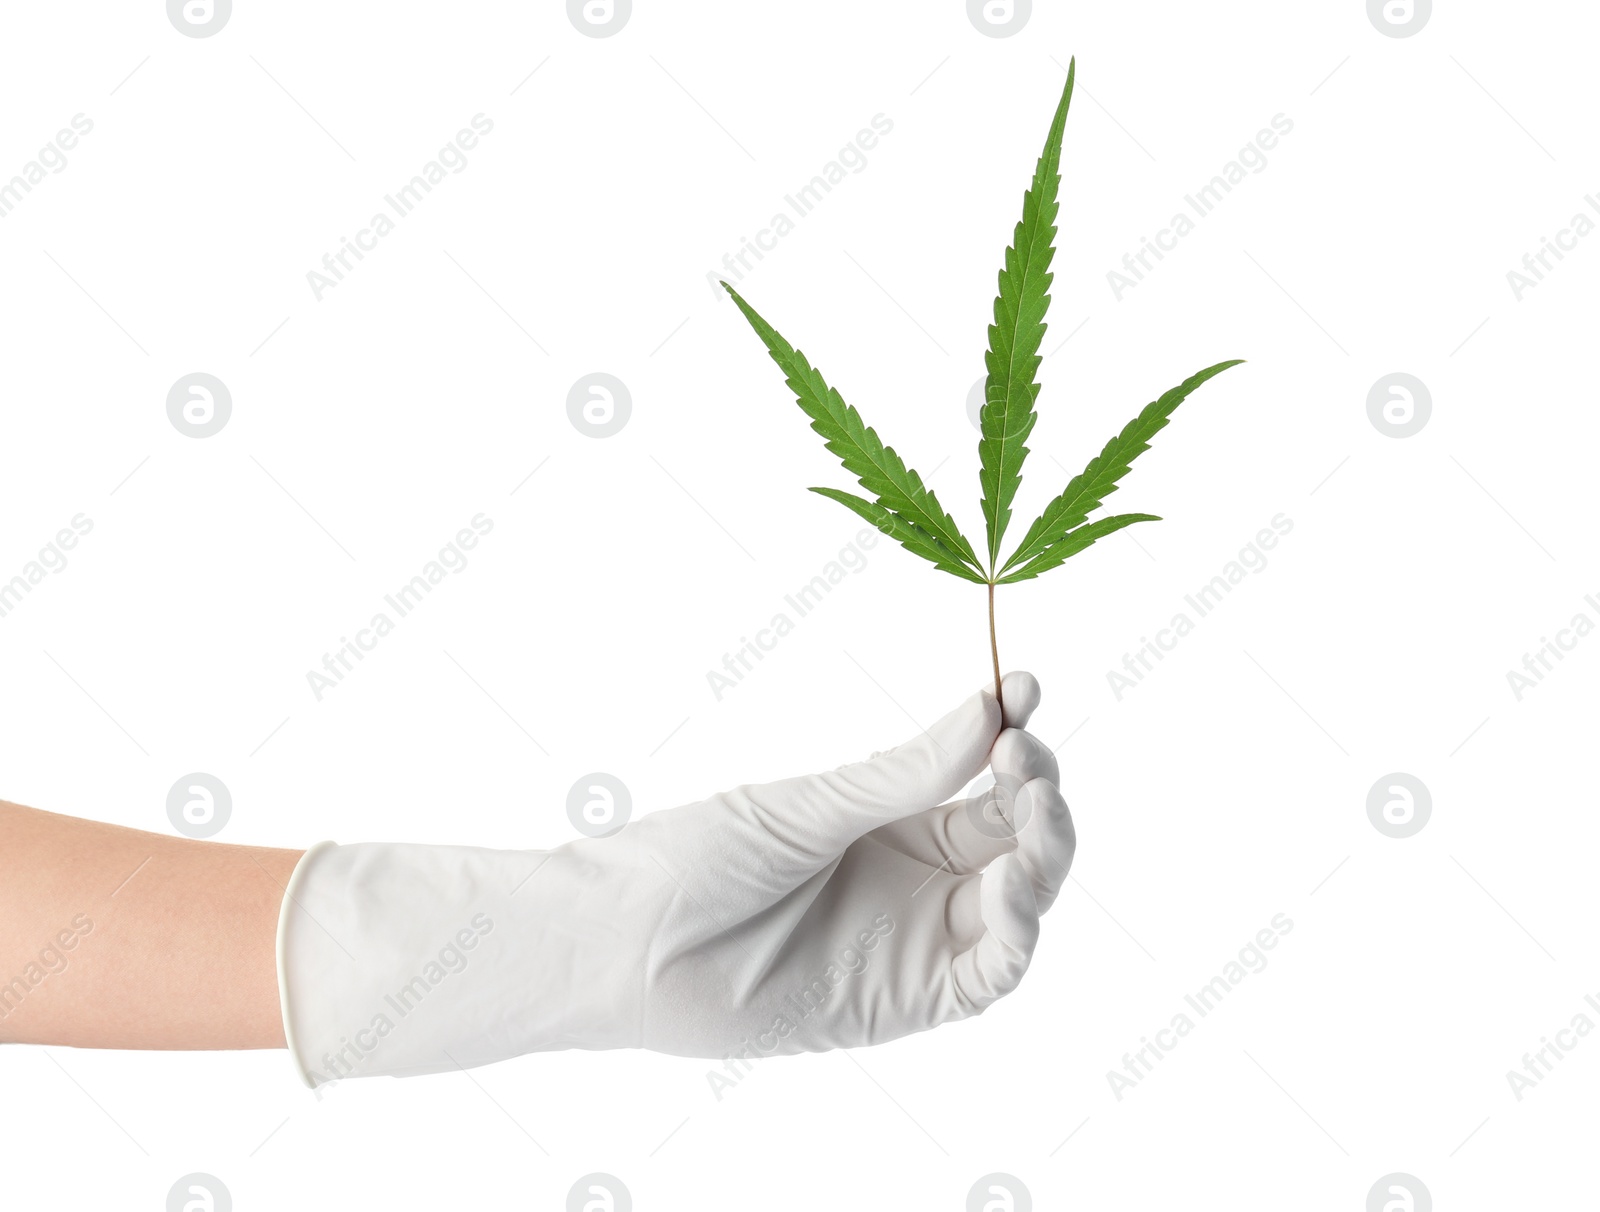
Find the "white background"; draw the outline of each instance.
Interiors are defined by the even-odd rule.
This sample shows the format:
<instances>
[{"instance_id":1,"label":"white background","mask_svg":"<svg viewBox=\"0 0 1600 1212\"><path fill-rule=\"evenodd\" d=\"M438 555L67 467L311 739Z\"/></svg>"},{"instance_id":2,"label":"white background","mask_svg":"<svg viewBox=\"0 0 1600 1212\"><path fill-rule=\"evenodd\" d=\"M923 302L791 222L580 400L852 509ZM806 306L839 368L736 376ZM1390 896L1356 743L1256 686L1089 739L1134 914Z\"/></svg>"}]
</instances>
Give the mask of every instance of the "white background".
<instances>
[{"instance_id":1,"label":"white background","mask_svg":"<svg viewBox=\"0 0 1600 1212\"><path fill-rule=\"evenodd\" d=\"M1592 526L1594 288L1600 239L1585 240L1518 302L1505 276L1600 188L1592 126L1592 5L1450 2L1413 38L1380 35L1360 1L1040 5L1014 37L980 36L959 3L640 3L616 37L581 37L559 4L239 4L219 34L189 39L144 3L9 7L0 39L0 178L19 171L78 112L95 128L0 224L5 384L0 443L0 579L15 575L78 512L95 528L0 625L2 795L40 807L162 831L173 780L206 770L233 792L225 841L302 847L324 837L546 847L571 838L565 793L583 773L612 772L647 813L738 783L833 766L902 740L989 677L982 594L885 543L721 702L705 676L853 538L860 524L803 487L850 484L808 429L763 349L706 278L880 112L894 130L740 286L939 491L970 535L980 533L975 432L966 417L1001 259L1071 54L1078 58L1042 394L1017 527L1142 404L1204 364L1248 358L1181 408L1112 504L1164 515L1001 597L1001 658L1044 684L1035 730L1059 751L1081 844L1022 989L981 1018L869 1051L767 1061L718 1101L701 1062L636 1053L535 1055L466 1076L346 1083L320 1102L296 1083L284 1054L119 1054L15 1047L0 1051L0 1137L7 1206L159 1209L180 1174L216 1174L241 1208L560 1207L578 1175L611 1172L648 1208L961 1208L980 1174L1014 1174L1040 1207L1361 1208L1380 1175L1413 1173L1441 1208L1574 1207L1593 1195L1594 1036L1518 1102L1504 1076L1600 992L1593 933L1592 696L1600 639L1587 639L1519 702L1505 675L1600 592ZM471 560L319 703L305 675L480 511L496 523ZM1294 131L1120 303L1105 276L1279 113ZM1106 1077L1279 912L1294 929L1216 1011L1120 1101ZM1139 686L1116 699L1106 675L1281 512L1294 530ZM479 112L494 132L319 303L305 278ZM167 389L194 370L222 378L234 404L225 429L196 441L167 420ZM633 415L614 438L585 437L567 418L567 388L593 370L627 383ZM1416 437L1393 439L1367 419L1368 388L1394 370L1427 383L1434 412ZM1368 789L1399 770L1432 791L1427 827L1396 841L1368 821Z\"/></svg>"}]
</instances>

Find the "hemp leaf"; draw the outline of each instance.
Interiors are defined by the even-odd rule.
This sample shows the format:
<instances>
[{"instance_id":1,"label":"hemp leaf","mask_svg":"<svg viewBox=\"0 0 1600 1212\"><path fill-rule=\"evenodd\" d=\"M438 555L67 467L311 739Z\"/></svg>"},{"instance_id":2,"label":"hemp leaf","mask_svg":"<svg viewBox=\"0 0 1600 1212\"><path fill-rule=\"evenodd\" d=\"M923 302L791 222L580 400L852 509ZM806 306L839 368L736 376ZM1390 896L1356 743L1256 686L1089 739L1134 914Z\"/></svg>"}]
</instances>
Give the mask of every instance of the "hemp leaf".
<instances>
[{"instance_id":1,"label":"hemp leaf","mask_svg":"<svg viewBox=\"0 0 1600 1212\"><path fill-rule=\"evenodd\" d=\"M979 443L981 506L986 523L988 554L992 568L1011 515L1010 506L1021 480L1021 468L1030 450L1023 445L1038 419L1034 407L1039 388L1034 378L1043 359L1037 353L1048 325L1043 322L1051 300L1047 292L1054 277L1048 270L1053 258L1061 144L1075 77L1075 57L1069 64L1067 83L1030 187L1024 194L1022 219L1015 227L1012 245L1006 249L993 308L994 322L988 329L989 346L985 358L987 373L985 401L980 413L981 439Z\"/></svg>"},{"instance_id":2,"label":"hemp leaf","mask_svg":"<svg viewBox=\"0 0 1600 1212\"><path fill-rule=\"evenodd\" d=\"M1001 694L994 606L994 587L1031 579L1061 564L1108 535L1136 523L1161 519L1139 512L1090 519L1178 407L1197 387L1243 360L1228 360L1201 370L1148 405L1100 450L1030 526L1021 542L1003 562L1000 553L1028 450L1025 444L1037 420L1039 351L1046 329L1059 193L1061 147L1075 79L1075 57L1069 65L1067 81L1000 271L986 355L985 402L980 412L979 473L987 555L985 564L917 472L908 467L810 363L725 281L723 285L766 347L815 430L870 497L824 487L810 489L845 506L942 571L988 587L990 635L996 698Z\"/></svg>"},{"instance_id":3,"label":"hemp leaf","mask_svg":"<svg viewBox=\"0 0 1600 1212\"><path fill-rule=\"evenodd\" d=\"M813 489L851 507L907 547L945 570L981 583L985 580L972 548L931 491L925 488L919 473L907 468L892 447L888 447L807 361L724 281L724 285L784 373L801 409L812 419L812 428L824 438L827 447L877 500L875 505L844 493ZM894 515L908 525L898 529L885 529L879 518L863 510L860 506Z\"/></svg>"}]
</instances>

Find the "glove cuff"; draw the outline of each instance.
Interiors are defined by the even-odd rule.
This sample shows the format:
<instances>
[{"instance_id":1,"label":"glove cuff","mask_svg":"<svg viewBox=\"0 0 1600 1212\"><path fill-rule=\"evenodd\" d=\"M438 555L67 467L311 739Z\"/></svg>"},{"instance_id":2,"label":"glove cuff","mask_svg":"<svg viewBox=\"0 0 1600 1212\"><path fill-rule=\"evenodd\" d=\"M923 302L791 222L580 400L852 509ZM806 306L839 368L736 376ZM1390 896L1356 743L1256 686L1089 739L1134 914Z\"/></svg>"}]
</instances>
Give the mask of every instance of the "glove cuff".
<instances>
[{"instance_id":1,"label":"glove cuff","mask_svg":"<svg viewBox=\"0 0 1600 1212\"><path fill-rule=\"evenodd\" d=\"M316 856L335 845L332 841L321 841L305 851L297 863L286 885L276 930L276 960L277 982L284 1035L291 1062L298 1077L307 1087L314 1088L316 1084L302 1060L298 1032L290 1003L287 957L285 943L293 907L297 902L300 885L311 863Z\"/></svg>"},{"instance_id":2,"label":"glove cuff","mask_svg":"<svg viewBox=\"0 0 1600 1212\"><path fill-rule=\"evenodd\" d=\"M629 897L628 881L595 861L581 842L552 851L503 851L464 847L367 843L315 846L295 867L281 907L277 942L279 987L286 1042L301 1079L313 1087L352 1076L406 1076L468 1068L544 1049L638 1047L642 1036L642 973L650 936L645 913L625 915L638 929L621 930L613 920Z\"/></svg>"}]
</instances>

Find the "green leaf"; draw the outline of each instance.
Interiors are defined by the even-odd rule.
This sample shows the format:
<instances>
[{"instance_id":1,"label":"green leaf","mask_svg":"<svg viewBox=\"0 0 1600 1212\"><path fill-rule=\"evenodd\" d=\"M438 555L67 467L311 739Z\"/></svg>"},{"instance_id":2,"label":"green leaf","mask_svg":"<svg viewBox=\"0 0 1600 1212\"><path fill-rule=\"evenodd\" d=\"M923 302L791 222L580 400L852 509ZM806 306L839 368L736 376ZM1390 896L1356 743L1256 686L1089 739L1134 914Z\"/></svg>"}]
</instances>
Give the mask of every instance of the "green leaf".
<instances>
[{"instance_id":1,"label":"green leaf","mask_svg":"<svg viewBox=\"0 0 1600 1212\"><path fill-rule=\"evenodd\" d=\"M935 564L939 568L964 579L978 583L986 583L985 579L925 530L879 504L836 489L813 487L811 491L839 502L902 544L908 550Z\"/></svg>"},{"instance_id":2,"label":"green leaf","mask_svg":"<svg viewBox=\"0 0 1600 1212\"><path fill-rule=\"evenodd\" d=\"M1033 578L1043 572L1058 566L1067 559L1089 547L1100 538L1137 522L1162 520L1155 515L1137 514L1126 514L1107 517L1068 532L1044 550L1029 563L1016 571L998 578L997 584L1007 584Z\"/></svg>"},{"instance_id":3,"label":"green leaf","mask_svg":"<svg viewBox=\"0 0 1600 1212\"><path fill-rule=\"evenodd\" d=\"M985 403L981 411L980 478L990 566L995 565L1028 449L1024 444L1037 419L1034 406L1039 388L1034 378L1042 359L1037 353L1046 329L1044 318L1051 300L1047 293L1054 276L1048 271L1054 254L1061 145L1075 77L1075 59L1069 64L1067 80L1030 188L1024 195L1022 220L1015 227L1012 245L1006 250L985 360L987 371Z\"/></svg>"},{"instance_id":4,"label":"green leaf","mask_svg":"<svg viewBox=\"0 0 1600 1212\"><path fill-rule=\"evenodd\" d=\"M1118 480L1129 471L1133 459L1148 449L1151 438L1168 424L1168 417L1192 392L1209 379L1242 361L1238 359L1219 363L1197 373L1150 404L1122 429L1067 487L1065 491L1049 503L1002 568L1002 573L1035 557L1082 523L1116 488Z\"/></svg>"},{"instance_id":5,"label":"green leaf","mask_svg":"<svg viewBox=\"0 0 1600 1212\"><path fill-rule=\"evenodd\" d=\"M971 545L915 470L907 468L893 448L885 446L876 434L808 362L803 353L794 348L727 283L722 283L781 369L799 404L828 448L878 501L879 505L936 540L952 561L981 569Z\"/></svg>"}]
</instances>

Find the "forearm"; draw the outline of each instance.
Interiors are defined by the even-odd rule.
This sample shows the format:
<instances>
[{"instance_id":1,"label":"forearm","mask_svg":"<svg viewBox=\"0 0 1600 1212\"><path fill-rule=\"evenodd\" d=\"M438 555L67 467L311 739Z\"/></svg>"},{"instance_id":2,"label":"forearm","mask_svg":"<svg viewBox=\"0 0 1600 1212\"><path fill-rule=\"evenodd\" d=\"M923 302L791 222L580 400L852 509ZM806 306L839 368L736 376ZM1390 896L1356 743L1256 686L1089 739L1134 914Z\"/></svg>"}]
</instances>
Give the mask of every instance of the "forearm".
<instances>
[{"instance_id":1,"label":"forearm","mask_svg":"<svg viewBox=\"0 0 1600 1212\"><path fill-rule=\"evenodd\" d=\"M224 1049L284 1047L275 961L276 929L282 897L301 851L228 845L171 837L53 814L0 801L0 1042L134 1049Z\"/></svg>"}]
</instances>

